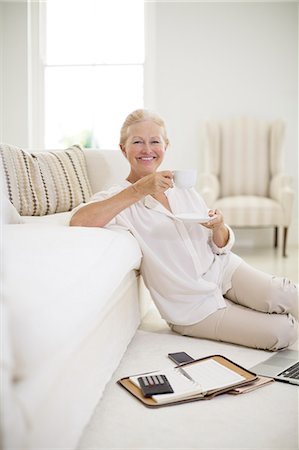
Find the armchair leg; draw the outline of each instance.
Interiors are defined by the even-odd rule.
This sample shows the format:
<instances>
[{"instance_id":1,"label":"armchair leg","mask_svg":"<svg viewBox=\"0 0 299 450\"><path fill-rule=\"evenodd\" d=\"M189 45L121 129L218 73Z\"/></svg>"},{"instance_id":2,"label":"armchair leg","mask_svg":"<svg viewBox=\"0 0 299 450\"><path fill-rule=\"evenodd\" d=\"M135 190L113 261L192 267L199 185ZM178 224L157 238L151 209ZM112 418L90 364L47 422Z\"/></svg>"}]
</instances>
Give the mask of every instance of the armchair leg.
<instances>
[{"instance_id":1,"label":"armchair leg","mask_svg":"<svg viewBox=\"0 0 299 450\"><path fill-rule=\"evenodd\" d=\"M274 248L277 248L278 246L278 229L277 225L274 229Z\"/></svg>"},{"instance_id":2,"label":"armchair leg","mask_svg":"<svg viewBox=\"0 0 299 450\"><path fill-rule=\"evenodd\" d=\"M288 231L288 227L284 227L283 230L283 257L287 257L286 251L287 235Z\"/></svg>"}]
</instances>

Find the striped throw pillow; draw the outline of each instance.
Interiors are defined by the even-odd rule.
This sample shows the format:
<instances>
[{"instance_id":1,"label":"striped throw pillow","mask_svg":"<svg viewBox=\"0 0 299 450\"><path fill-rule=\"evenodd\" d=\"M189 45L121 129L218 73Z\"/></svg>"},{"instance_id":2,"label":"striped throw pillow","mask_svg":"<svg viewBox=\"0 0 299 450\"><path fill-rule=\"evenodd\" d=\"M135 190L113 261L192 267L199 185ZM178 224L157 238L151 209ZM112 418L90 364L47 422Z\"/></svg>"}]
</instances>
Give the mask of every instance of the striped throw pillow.
<instances>
[{"instance_id":1,"label":"striped throw pillow","mask_svg":"<svg viewBox=\"0 0 299 450\"><path fill-rule=\"evenodd\" d=\"M88 201L92 192L88 177L84 152L80 146L75 145L63 151L30 153L25 151L20 148L5 144L0 144L0 152L4 184L4 192L6 187L7 196L10 201L15 207L21 216L40 216L62 212L70 211L80 203Z\"/></svg>"}]
</instances>

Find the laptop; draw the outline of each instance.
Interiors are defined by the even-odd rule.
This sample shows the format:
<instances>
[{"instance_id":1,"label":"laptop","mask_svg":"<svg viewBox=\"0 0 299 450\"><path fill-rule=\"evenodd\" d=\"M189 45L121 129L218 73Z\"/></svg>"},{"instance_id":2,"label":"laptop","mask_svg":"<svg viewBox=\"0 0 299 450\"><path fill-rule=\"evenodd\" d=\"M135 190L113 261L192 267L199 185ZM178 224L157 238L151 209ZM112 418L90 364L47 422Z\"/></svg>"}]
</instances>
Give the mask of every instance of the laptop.
<instances>
[{"instance_id":1,"label":"laptop","mask_svg":"<svg viewBox=\"0 0 299 450\"><path fill-rule=\"evenodd\" d=\"M249 369L258 375L274 378L275 380L280 381L287 382L292 384L299 385L299 352L296 350L281 350L270 357L264 361L254 366Z\"/></svg>"}]
</instances>

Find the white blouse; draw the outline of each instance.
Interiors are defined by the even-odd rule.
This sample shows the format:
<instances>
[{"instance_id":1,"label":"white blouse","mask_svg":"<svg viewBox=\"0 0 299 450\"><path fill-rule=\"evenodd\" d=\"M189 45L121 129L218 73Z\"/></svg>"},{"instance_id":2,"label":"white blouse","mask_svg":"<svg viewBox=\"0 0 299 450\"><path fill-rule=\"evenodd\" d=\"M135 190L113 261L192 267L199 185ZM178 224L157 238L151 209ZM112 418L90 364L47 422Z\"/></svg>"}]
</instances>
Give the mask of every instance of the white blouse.
<instances>
[{"instance_id":1,"label":"white blouse","mask_svg":"<svg viewBox=\"0 0 299 450\"><path fill-rule=\"evenodd\" d=\"M186 223L174 216L180 213L197 213L202 216L207 216L208 208L201 196L193 189L181 189L174 187L165 191L172 213L159 202L149 195L122 211L111 221L105 226L110 229L126 229L130 231L139 243L143 256L140 270L146 285L161 315L167 322L180 325L190 325L200 321L217 310L226 306L223 296L230 288L232 275L242 260L230 251L234 242L234 233L229 227L229 240L225 247L219 249L212 240L212 231L197 223ZM105 200L131 185L128 181L124 181L121 185L112 187L108 190L94 194L90 202Z\"/></svg>"}]
</instances>

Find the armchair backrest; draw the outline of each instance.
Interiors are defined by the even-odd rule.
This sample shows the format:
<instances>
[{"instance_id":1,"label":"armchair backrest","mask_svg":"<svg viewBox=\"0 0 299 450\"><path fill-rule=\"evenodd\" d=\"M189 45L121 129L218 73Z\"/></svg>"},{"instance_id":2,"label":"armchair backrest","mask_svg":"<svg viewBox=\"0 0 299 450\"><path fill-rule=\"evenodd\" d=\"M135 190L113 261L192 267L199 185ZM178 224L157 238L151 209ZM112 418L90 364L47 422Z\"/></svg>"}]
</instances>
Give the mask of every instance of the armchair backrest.
<instances>
[{"instance_id":1,"label":"armchair backrest","mask_svg":"<svg viewBox=\"0 0 299 450\"><path fill-rule=\"evenodd\" d=\"M284 123L280 120L269 122L246 117L241 117L217 122L208 121L206 125L207 139L207 149L206 159L208 172L212 173L218 177L220 185L220 196L224 197L238 195L268 196L270 180L276 174L282 171L282 146L284 135L285 127Z\"/></svg>"}]
</instances>

